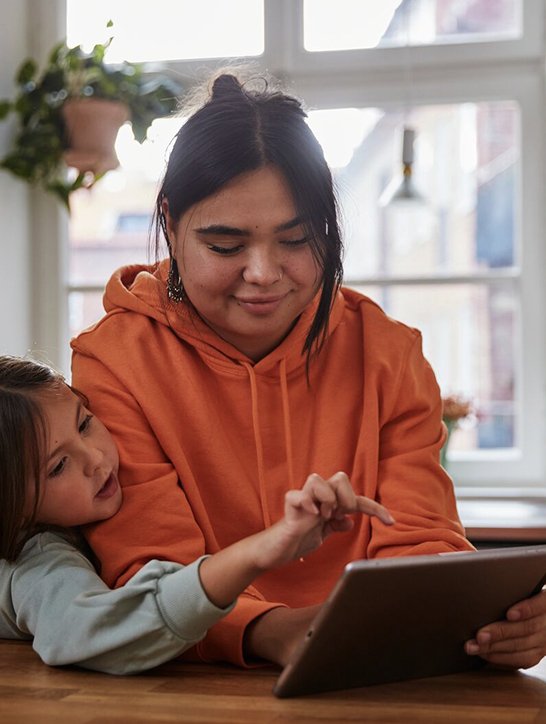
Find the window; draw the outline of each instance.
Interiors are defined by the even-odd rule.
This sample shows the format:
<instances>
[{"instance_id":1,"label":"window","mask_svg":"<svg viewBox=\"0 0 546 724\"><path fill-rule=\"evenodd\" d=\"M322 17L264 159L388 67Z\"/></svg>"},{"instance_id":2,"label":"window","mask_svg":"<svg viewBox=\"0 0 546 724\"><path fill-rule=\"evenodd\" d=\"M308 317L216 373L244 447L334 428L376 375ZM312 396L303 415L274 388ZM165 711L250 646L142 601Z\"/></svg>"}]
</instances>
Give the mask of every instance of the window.
<instances>
[{"instance_id":1,"label":"window","mask_svg":"<svg viewBox=\"0 0 546 724\"><path fill-rule=\"evenodd\" d=\"M304 0L304 48L309 51L341 50L399 46L407 44L418 45L452 42L468 42L516 38L521 35L521 22L522 0L511 0L460 2L456 0L384 0L380 3L358 0L337 0L334 4L329 0Z\"/></svg>"},{"instance_id":2,"label":"window","mask_svg":"<svg viewBox=\"0 0 546 724\"><path fill-rule=\"evenodd\" d=\"M519 107L511 102L424 106L405 111L341 110L326 112L338 116L336 127L360 129L360 140L346 132L344 139L351 148L351 157L332 158L344 211L346 248L346 281L360 286L392 316L422 330L426 354L435 369L444 393L461 395L473 401L476 414L453 437L450 451L513 450L520 446L520 412L516 404L518 383L516 346L519 300L515 285L518 277L519 235L515 215L519 204ZM382 207L381 198L399 159L402 122L417 129L415 182L422 195L422 204ZM375 287L369 289L358 280L371 280Z\"/></svg>"},{"instance_id":3,"label":"window","mask_svg":"<svg viewBox=\"0 0 546 724\"><path fill-rule=\"evenodd\" d=\"M264 52L264 17L263 0L198 0L155 0L151 3L147 0L95 0L91 8L82 9L80 0L67 0L68 41L70 45L84 44L90 50L97 41L102 41L108 32L106 25L110 19L113 23L114 40L107 53L108 60L113 63L125 60L133 62L212 58L220 58L234 56L257 56Z\"/></svg>"},{"instance_id":4,"label":"window","mask_svg":"<svg viewBox=\"0 0 546 724\"><path fill-rule=\"evenodd\" d=\"M113 18L116 37L111 59L167 60L170 68L185 78L198 78L198 68L218 66L217 56L254 58L256 65L286 78L311 109L308 118L334 171L342 205L346 248L346 281L374 299L392 316L422 330L426 355L434 366L443 394L460 394L472 400L476 412L452 438L449 467L458 486L527 487L539 490L546 480L546 461L543 453L546 355L542 341L546 306L541 274L545 261L542 249L543 112L543 10L541 0L387 0L381 3L352 0L256 0L192 3L159 1L135 14L135 4L97 2L86 8L84 23L78 15L79 2L68 0L69 37L73 43L102 40L107 19ZM148 260L147 240L150 216L168 145L182 119L155 121L143 146L136 145L129 125L122 127L116 146L121 165L90 192L77 192L70 221L67 296L69 334L74 334L100 317L102 288L110 273L121 264ZM407 124L416 130L414 180L425 202L407 209L381 205L382 192L400 171L402 131ZM171 18L164 35L152 29L158 17ZM142 33L134 23L143 23L149 30ZM218 32L229 45L213 40ZM160 36L159 50L151 42Z\"/></svg>"}]
</instances>

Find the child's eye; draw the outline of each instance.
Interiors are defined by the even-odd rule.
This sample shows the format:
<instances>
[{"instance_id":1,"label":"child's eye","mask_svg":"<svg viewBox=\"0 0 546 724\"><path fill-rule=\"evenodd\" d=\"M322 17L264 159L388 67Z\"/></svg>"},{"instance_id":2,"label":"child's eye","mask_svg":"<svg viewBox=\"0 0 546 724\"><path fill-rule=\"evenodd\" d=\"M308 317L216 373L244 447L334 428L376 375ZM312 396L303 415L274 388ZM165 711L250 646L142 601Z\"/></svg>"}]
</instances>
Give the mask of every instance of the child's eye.
<instances>
[{"instance_id":1,"label":"child's eye","mask_svg":"<svg viewBox=\"0 0 546 724\"><path fill-rule=\"evenodd\" d=\"M78 429L81 435L88 431L93 415L89 414L88 414L80 425Z\"/></svg>"},{"instance_id":2,"label":"child's eye","mask_svg":"<svg viewBox=\"0 0 546 724\"><path fill-rule=\"evenodd\" d=\"M241 245L236 246L234 247L227 247L212 245L207 245L208 249L217 254L224 255L231 255L237 252L244 247Z\"/></svg>"},{"instance_id":3,"label":"child's eye","mask_svg":"<svg viewBox=\"0 0 546 724\"><path fill-rule=\"evenodd\" d=\"M51 471L49 475L49 477L56 477L60 475L63 471L65 467L67 459L66 457L63 457L57 465Z\"/></svg>"}]
</instances>

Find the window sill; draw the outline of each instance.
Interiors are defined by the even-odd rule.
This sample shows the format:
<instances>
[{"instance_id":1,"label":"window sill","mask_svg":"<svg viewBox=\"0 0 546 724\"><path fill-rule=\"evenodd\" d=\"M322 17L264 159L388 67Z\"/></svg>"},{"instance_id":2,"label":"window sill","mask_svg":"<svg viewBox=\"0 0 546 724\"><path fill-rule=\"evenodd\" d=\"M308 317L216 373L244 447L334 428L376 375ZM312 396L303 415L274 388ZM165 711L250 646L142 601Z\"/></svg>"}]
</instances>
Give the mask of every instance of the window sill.
<instances>
[{"instance_id":1,"label":"window sill","mask_svg":"<svg viewBox=\"0 0 546 724\"><path fill-rule=\"evenodd\" d=\"M540 496L495 498L481 497L465 497L459 496L457 502L460 516L468 537L472 542L489 541L534 542L546 542L546 498Z\"/></svg>"}]
</instances>

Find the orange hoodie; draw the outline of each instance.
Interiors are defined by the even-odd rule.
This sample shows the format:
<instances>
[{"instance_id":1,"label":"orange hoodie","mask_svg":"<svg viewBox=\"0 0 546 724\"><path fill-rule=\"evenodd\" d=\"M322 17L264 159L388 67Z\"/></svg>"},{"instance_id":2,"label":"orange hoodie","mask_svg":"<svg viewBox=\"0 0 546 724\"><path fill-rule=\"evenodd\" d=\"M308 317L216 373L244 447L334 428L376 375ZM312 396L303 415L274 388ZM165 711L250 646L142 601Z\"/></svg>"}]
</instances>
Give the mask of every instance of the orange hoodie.
<instances>
[{"instance_id":1,"label":"orange hoodie","mask_svg":"<svg viewBox=\"0 0 546 724\"><path fill-rule=\"evenodd\" d=\"M283 515L285 491L302 485L312 471L326 478L343 469L349 476L356 491L385 504L398 522L391 528L365 516L357 520L352 531L330 537L320 549L302 560L265 573L241 596L235 610L213 628L192 653L203 661L226 660L243 666L242 640L245 628L257 616L278 605L301 607L324 601L347 562L360 558L432 553L471 549L458 518L451 481L439 464L439 451L445 439L438 386L432 370L422 355L420 333L387 317L374 302L346 287L336 297L325 346L310 366L310 386L301 349L316 308L316 300L305 310L286 340L257 364L222 339L183 304L168 303L163 294L166 267L163 263L154 275L149 267L130 266L117 271L107 285L104 301L107 316L73 340L73 384L90 398L90 407L109 428L118 444L124 501L117 516L88 528L87 538L101 562L103 579L110 585L122 585L149 559L165 559L187 564L205 553L212 553L271 524Z\"/></svg>"}]
</instances>

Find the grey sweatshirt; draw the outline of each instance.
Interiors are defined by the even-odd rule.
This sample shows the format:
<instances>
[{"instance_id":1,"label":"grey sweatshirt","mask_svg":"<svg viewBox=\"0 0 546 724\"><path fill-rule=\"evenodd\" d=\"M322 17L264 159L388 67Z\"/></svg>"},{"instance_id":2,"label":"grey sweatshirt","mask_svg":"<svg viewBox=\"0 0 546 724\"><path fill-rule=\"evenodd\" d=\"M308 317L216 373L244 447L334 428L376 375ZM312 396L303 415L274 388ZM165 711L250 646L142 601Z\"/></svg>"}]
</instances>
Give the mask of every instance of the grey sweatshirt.
<instances>
[{"instance_id":1,"label":"grey sweatshirt","mask_svg":"<svg viewBox=\"0 0 546 724\"><path fill-rule=\"evenodd\" d=\"M134 674L156 666L179 655L204 637L208 629L231 611L235 603L225 609L219 609L209 601L201 585L198 570L202 558L187 566L171 562L152 560L121 588L112 590L107 587L84 554L60 535L49 532L39 534L29 540L15 563L0 560L0 638L33 640L33 646L44 662L51 665L76 664L83 667L113 674Z\"/></svg>"}]
</instances>

